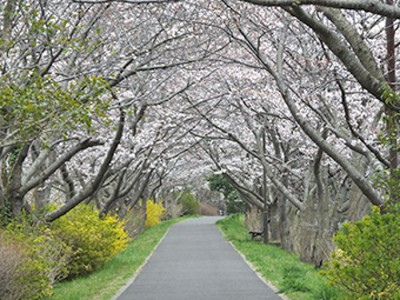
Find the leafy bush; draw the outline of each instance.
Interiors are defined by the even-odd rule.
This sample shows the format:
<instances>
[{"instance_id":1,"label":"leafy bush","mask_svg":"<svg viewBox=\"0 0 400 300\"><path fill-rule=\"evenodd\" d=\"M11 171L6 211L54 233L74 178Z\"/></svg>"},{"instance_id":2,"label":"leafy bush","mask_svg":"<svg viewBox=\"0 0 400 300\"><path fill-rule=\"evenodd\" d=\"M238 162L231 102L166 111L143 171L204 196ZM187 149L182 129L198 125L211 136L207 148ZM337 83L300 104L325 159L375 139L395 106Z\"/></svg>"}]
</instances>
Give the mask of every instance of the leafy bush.
<instances>
[{"instance_id":1,"label":"leafy bush","mask_svg":"<svg viewBox=\"0 0 400 300\"><path fill-rule=\"evenodd\" d=\"M128 237L121 222L114 216L107 216L103 219L98 218L98 212L86 205L80 205L65 216L54 222L49 227L44 224L35 224L29 216L22 214L19 219L11 222L6 229L0 232L0 299L40 299L52 294L52 284L63 279L90 272L121 251L127 246Z\"/></svg>"},{"instance_id":2,"label":"leafy bush","mask_svg":"<svg viewBox=\"0 0 400 300\"><path fill-rule=\"evenodd\" d=\"M12 220L4 232L5 240L8 244L8 247L15 247L17 255L20 255L21 265L16 274L18 281L20 293L22 294L21 299L39 299L52 293L52 284L67 277L68 271L66 267L70 260L71 250L48 226L42 223L35 224L30 216L22 212L18 219Z\"/></svg>"},{"instance_id":3,"label":"leafy bush","mask_svg":"<svg viewBox=\"0 0 400 300\"><path fill-rule=\"evenodd\" d=\"M10 237L18 241L27 243L30 253L34 259L44 262L46 268L47 276L49 279L51 284L62 280L66 278L68 273L66 266L70 261L71 251L70 247L65 243L45 224L41 223L33 225L31 217L22 213L18 221L15 220L9 224L6 231Z\"/></svg>"},{"instance_id":4,"label":"leafy bush","mask_svg":"<svg viewBox=\"0 0 400 300\"><path fill-rule=\"evenodd\" d=\"M200 205L198 201L191 193L186 191L187 192L184 192L179 201L179 205L180 203L182 205L184 214L189 215L199 214Z\"/></svg>"},{"instance_id":5,"label":"leafy bush","mask_svg":"<svg viewBox=\"0 0 400 300\"><path fill-rule=\"evenodd\" d=\"M51 280L49 276L51 263L46 262L47 253L40 254L40 249L43 249L43 244L37 242L32 238L23 234L13 235L13 230L7 230L0 233L0 299L6 300L10 299L39 299L51 295L52 291ZM25 241L21 240L22 235L27 239Z\"/></svg>"},{"instance_id":6,"label":"leafy bush","mask_svg":"<svg viewBox=\"0 0 400 300\"><path fill-rule=\"evenodd\" d=\"M146 205L146 219L145 226L147 227L151 227L160 223L162 218L163 217L165 213L165 209L162 204L161 202L157 203L156 203L152 200L147 200Z\"/></svg>"},{"instance_id":7,"label":"leafy bush","mask_svg":"<svg viewBox=\"0 0 400 300\"><path fill-rule=\"evenodd\" d=\"M332 284L336 285L343 290L349 299L400 299L400 261L399 257L400 241L400 206L398 205L389 210L391 213L381 214L376 207L370 215L355 223L346 223L336 235L334 239L337 249L333 252L324 272Z\"/></svg>"},{"instance_id":8,"label":"leafy bush","mask_svg":"<svg viewBox=\"0 0 400 300\"><path fill-rule=\"evenodd\" d=\"M51 229L55 231L58 235L72 250L71 262L67 266L70 278L79 275L88 273L99 267L118 253L126 249L129 238L127 233L124 229L124 224L118 220L117 216L108 215L101 219L98 216L98 212L88 205L81 204L64 216L58 219L51 224Z\"/></svg>"}]
</instances>

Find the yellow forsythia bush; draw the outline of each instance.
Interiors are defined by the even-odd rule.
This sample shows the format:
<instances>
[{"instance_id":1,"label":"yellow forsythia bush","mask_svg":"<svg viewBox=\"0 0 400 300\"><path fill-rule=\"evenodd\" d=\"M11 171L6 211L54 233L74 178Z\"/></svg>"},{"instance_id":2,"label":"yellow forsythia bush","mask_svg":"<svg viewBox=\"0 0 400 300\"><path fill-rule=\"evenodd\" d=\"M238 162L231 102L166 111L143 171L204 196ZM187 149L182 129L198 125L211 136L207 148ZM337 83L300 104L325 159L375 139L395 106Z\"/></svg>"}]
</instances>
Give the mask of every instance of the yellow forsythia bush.
<instances>
[{"instance_id":1,"label":"yellow forsythia bush","mask_svg":"<svg viewBox=\"0 0 400 300\"><path fill-rule=\"evenodd\" d=\"M156 203L152 200L147 200L146 205L146 219L145 226L147 227L151 227L160 223L162 218L165 214L165 209L162 204L161 202L157 203Z\"/></svg>"},{"instance_id":2,"label":"yellow forsythia bush","mask_svg":"<svg viewBox=\"0 0 400 300\"><path fill-rule=\"evenodd\" d=\"M124 225L115 215L108 215L101 219L98 216L98 211L94 210L91 206L85 204L81 204L67 214L51 224L51 229L57 232L60 237L68 246L72 248L72 254L71 261L67 266L69 273L69 278L79 275L89 273L96 269L117 254L126 249L129 238L127 233L124 229Z\"/></svg>"}]
</instances>

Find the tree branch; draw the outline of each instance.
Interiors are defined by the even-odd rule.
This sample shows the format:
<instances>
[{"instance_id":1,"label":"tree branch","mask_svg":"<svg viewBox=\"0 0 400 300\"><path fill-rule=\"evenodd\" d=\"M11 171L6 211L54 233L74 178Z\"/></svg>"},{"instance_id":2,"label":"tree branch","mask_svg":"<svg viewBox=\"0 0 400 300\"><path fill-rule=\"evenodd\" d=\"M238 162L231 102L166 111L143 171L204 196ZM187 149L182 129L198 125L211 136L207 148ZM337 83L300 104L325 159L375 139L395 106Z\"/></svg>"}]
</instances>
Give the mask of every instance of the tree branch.
<instances>
[{"instance_id":1,"label":"tree branch","mask_svg":"<svg viewBox=\"0 0 400 300\"><path fill-rule=\"evenodd\" d=\"M363 137L357 132L354 129L351 123L350 116L350 114L348 104L346 98L346 93L343 86L342 85L338 79L336 77L336 82L338 86L341 93L342 104L344 109L346 122L348 127L349 127L351 133L355 138L359 139L370 152L384 165L389 168L390 166L390 162L383 157L380 152L367 143Z\"/></svg>"},{"instance_id":2,"label":"tree branch","mask_svg":"<svg viewBox=\"0 0 400 300\"><path fill-rule=\"evenodd\" d=\"M120 3L137 4L141 4L168 3L179 2L183 0L73 0L71 1L75 3L90 4L102 4L116 2Z\"/></svg>"},{"instance_id":3,"label":"tree branch","mask_svg":"<svg viewBox=\"0 0 400 300\"><path fill-rule=\"evenodd\" d=\"M400 8L398 7L385 4L380 1L376 0L243 0L241 1L246 2L261 6L270 7L295 7L307 5L311 5L322 6L341 9L356 10L360 10L383 16L390 17L397 19L400 19Z\"/></svg>"},{"instance_id":4,"label":"tree branch","mask_svg":"<svg viewBox=\"0 0 400 300\"><path fill-rule=\"evenodd\" d=\"M382 89L386 83L380 79L382 78L376 78L360 61L360 60L343 41L339 38L337 34L324 25L320 20L316 20L305 11L299 7L295 7L291 9L286 10L313 30L327 46L344 65L349 72L353 75L362 86L364 88L378 99L383 102L382 95Z\"/></svg>"},{"instance_id":5,"label":"tree branch","mask_svg":"<svg viewBox=\"0 0 400 300\"><path fill-rule=\"evenodd\" d=\"M88 148L104 144L97 140L86 139L73 147L68 151L61 156L53 163L47 168L41 172L39 176L32 178L21 187L20 191L21 195L24 195L32 189L39 185L46 180L63 165L79 152Z\"/></svg>"},{"instance_id":6,"label":"tree branch","mask_svg":"<svg viewBox=\"0 0 400 300\"><path fill-rule=\"evenodd\" d=\"M47 214L44 219L48 222L51 222L59 218L67 213L76 206L89 197L94 194L100 186L102 182L117 149L121 141L123 133L125 121L125 113L120 109L120 116L118 128L113 141L101 166L99 171L94 179L90 184L63 206L56 210Z\"/></svg>"}]
</instances>

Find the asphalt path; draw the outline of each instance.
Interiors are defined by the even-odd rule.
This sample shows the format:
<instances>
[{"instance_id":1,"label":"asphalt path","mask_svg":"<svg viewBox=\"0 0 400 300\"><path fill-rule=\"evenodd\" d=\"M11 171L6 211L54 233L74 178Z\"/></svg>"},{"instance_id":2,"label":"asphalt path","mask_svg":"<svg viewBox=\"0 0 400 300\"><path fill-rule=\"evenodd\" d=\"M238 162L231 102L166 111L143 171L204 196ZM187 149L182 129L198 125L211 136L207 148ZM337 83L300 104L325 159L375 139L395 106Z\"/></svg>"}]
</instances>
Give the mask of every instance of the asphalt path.
<instances>
[{"instance_id":1,"label":"asphalt path","mask_svg":"<svg viewBox=\"0 0 400 300\"><path fill-rule=\"evenodd\" d=\"M197 219L191 219L174 225L160 244L140 273L127 288L116 297L117 300L221 300L225 299L232 300L283 300L272 289L267 286L245 262L229 243L225 240L215 224L217 217L205 217Z\"/></svg>"}]
</instances>

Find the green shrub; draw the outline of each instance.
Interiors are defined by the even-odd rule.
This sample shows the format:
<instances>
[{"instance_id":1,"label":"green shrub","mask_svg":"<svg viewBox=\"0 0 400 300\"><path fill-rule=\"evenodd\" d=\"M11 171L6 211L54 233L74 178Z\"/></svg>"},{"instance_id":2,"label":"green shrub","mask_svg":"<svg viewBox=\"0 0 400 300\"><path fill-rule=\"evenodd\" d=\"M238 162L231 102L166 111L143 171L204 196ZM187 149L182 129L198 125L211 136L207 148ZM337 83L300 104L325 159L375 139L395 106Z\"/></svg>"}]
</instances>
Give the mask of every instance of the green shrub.
<instances>
[{"instance_id":1,"label":"green shrub","mask_svg":"<svg viewBox=\"0 0 400 300\"><path fill-rule=\"evenodd\" d=\"M337 249L332 253L330 261L326 264L324 273L328 278L332 284L336 285L343 290L349 299L400 299L400 261L399 257L400 241L400 205L390 209L390 213L384 214L380 214L379 210L375 208L370 215L357 222L344 224L341 229L334 238Z\"/></svg>"},{"instance_id":2,"label":"green shrub","mask_svg":"<svg viewBox=\"0 0 400 300\"><path fill-rule=\"evenodd\" d=\"M191 193L186 191L187 192L184 192L179 201L179 204L181 204L185 215L192 215L199 214L200 205L197 199Z\"/></svg>"},{"instance_id":3,"label":"green shrub","mask_svg":"<svg viewBox=\"0 0 400 300\"><path fill-rule=\"evenodd\" d=\"M20 218L11 222L6 229L0 232L0 299L40 299L52 295L52 284L65 278L87 273L98 267L126 248L128 240L128 236L124 229L124 225L114 216L105 216L102 220L98 216L98 212L87 205L80 205L66 215L52 223L49 227L43 223L35 224L28 215L22 214Z\"/></svg>"},{"instance_id":4,"label":"green shrub","mask_svg":"<svg viewBox=\"0 0 400 300\"><path fill-rule=\"evenodd\" d=\"M107 215L102 219L98 217L98 211L92 209L89 205L81 204L64 216L52 223L51 227L72 250L71 262L67 266L69 274L69 278L88 273L99 267L118 253L122 251L127 247L128 235L124 228L123 222L119 222L118 217L111 215Z\"/></svg>"},{"instance_id":5,"label":"green shrub","mask_svg":"<svg viewBox=\"0 0 400 300\"><path fill-rule=\"evenodd\" d=\"M66 273L65 267L67 254L62 242L54 237L45 225L31 226L24 217L21 222L14 221L9 225L7 229L0 234L0 264L1 268L0 293L0 299L39 299L51 295L52 291L52 284L55 280L65 277Z\"/></svg>"},{"instance_id":6,"label":"green shrub","mask_svg":"<svg viewBox=\"0 0 400 300\"><path fill-rule=\"evenodd\" d=\"M47 275L51 284L62 280L66 278L68 273L66 266L70 260L71 250L66 243L63 242L62 239L45 224L34 222L31 217L23 212L17 220L13 220L7 227L6 233L13 239L27 243L30 249L30 251L34 259L44 261L46 265Z\"/></svg>"},{"instance_id":7,"label":"green shrub","mask_svg":"<svg viewBox=\"0 0 400 300\"><path fill-rule=\"evenodd\" d=\"M23 260L23 264L17 272L21 290L23 296L19 299L41 299L51 295L53 290L50 280L48 276L49 269L45 261L37 258L36 254L31 254L29 250L28 250Z\"/></svg>"}]
</instances>

